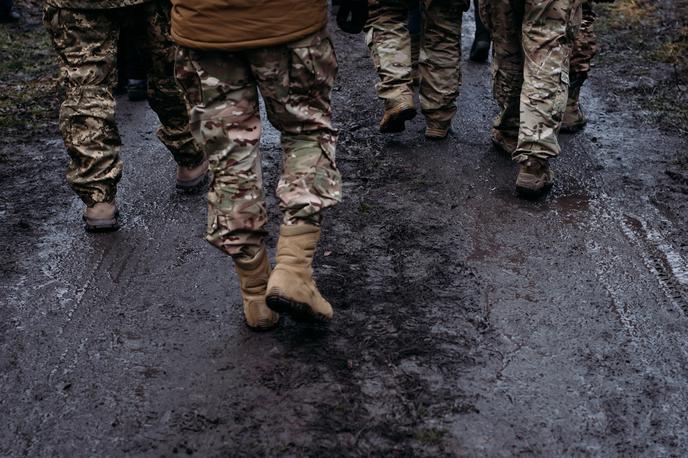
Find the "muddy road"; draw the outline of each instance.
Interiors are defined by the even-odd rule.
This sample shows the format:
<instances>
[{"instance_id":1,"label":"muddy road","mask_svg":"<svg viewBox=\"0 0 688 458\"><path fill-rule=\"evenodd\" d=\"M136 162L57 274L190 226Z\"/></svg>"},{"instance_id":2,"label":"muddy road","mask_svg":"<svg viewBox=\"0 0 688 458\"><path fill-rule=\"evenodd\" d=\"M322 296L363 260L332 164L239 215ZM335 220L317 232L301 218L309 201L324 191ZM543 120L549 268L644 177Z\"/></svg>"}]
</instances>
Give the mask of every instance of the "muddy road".
<instances>
[{"instance_id":1,"label":"muddy road","mask_svg":"<svg viewBox=\"0 0 688 458\"><path fill-rule=\"evenodd\" d=\"M109 235L84 235L79 219L82 205L64 184L65 153L58 137L17 145L3 152L0 221L0 456L517 456L687 456L688 450L688 257L683 185L675 180L677 159L686 152L686 139L628 115L630 102L614 98L614 86L631 82L596 69L583 94L591 122L585 133L563 138L564 154L553 164L559 177L551 196L532 203L514 195L515 165L491 148L488 127L496 109L490 95L488 66L466 63L458 117L446 142L427 142L422 135L424 124L419 116L404 134L383 136L375 129L382 110L374 95L375 76L361 37L335 35L341 71L334 96L337 123L342 133L337 157L345 179L345 201L328 214L316 269L319 286L335 307L335 321L327 328L313 328L286 321L274 332L256 335L243 326L238 286L229 260L204 242L205 196L184 196L174 192L174 162L154 138L155 118L143 105L120 100L119 120L124 139L125 174L118 193L124 228ZM279 165L278 136L267 129L263 144L266 185L274 192ZM270 203L272 234L280 220L274 198ZM465 17L464 48L470 45L471 18Z\"/></svg>"}]
</instances>

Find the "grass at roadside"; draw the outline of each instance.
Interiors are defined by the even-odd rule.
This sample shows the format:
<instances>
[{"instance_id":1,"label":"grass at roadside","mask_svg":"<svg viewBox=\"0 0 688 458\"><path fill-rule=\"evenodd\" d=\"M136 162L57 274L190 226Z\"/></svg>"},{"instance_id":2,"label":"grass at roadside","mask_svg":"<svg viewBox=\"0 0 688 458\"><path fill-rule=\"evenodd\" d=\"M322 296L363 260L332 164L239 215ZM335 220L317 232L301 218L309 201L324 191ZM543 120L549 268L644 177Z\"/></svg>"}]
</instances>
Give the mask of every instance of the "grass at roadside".
<instances>
[{"instance_id":1,"label":"grass at roadside","mask_svg":"<svg viewBox=\"0 0 688 458\"><path fill-rule=\"evenodd\" d=\"M664 128L688 134L688 0L617 0L612 5L597 5L598 19L597 26L601 50L599 64L635 76L636 82L620 89L620 93L638 100L643 110L658 119Z\"/></svg>"},{"instance_id":2,"label":"grass at roadside","mask_svg":"<svg viewBox=\"0 0 688 458\"><path fill-rule=\"evenodd\" d=\"M57 110L59 96L55 78L57 69L56 60L49 38L40 21L40 5L28 2L18 2L17 8L23 16L22 21L16 24L0 24L0 130L4 133L0 139L0 145L10 145L15 142L24 141L41 136L47 132L56 133Z\"/></svg>"}]
</instances>

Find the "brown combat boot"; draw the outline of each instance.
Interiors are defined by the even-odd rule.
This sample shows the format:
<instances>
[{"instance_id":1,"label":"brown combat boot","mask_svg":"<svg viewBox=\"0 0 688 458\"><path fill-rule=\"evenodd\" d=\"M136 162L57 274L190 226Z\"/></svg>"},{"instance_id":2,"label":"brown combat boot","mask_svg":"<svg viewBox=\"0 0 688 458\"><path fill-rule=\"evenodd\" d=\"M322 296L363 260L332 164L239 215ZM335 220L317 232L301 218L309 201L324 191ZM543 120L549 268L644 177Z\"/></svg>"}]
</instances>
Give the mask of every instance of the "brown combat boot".
<instances>
[{"instance_id":1,"label":"brown combat boot","mask_svg":"<svg viewBox=\"0 0 688 458\"><path fill-rule=\"evenodd\" d=\"M425 137L431 140L441 140L447 137L451 124L451 122L443 121L438 121L426 120L426 124Z\"/></svg>"},{"instance_id":2,"label":"brown combat boot","mask_svg":"<svg viewBox=\"0 0 688 458\"><path fill-rule=\"evenodd\" d=\"M178 165L176 175L176 188L181 191L189 193L197 192L207 183L209 174L208 170L209 168L209 162L206 158L202 163L194 167L186 167Z\"/></svg>"},{"instance_id":3,"label":"brown combat boot","mask_svg":"<svg viewBox=\"0 0 688 458\"><path fill-rule=\"evenodd\" d=\"M581 87L570 87L566 109L563 116L561 128L561 132L566 133L575 133L582 130L588 122L581 109L579 100Z\"/></svg>"},{"instance_id":4,"label":"brown combat boot","mask_svg":"<svg viewBox=\"0 0 688 458\"><path fill-rule=\"evenodd\" d=\"M252 330L261 331L273 329L277 324L280 316L266 306L265 295L268 281L270 274L270 266L265 247L261 247L259 252L251 259L246 259L238 258L234 259L235 269L238 274L243 301L243 309L246 323Z\"/></svg>"},{"instance_id":5,"label":"brown combat boot","mask_svg":"<svg viewBox=\"0 0 688 458\"><path fill-rule=\"evenodd\" d=\"M267 305L276 312L289 314L293 319L300 321L329 321L333 315L333 310L331 306L321 295L312 277L312 260L320 235L320 229L312 225L303 224L292 226L281 225L277 249L277 264L270 277L267 289Z\"/></svg>"},{"instance_id":6,"label":"brown combat boot","mask_svg":"<svg viewBox=\"0 0 688 458\"><path fill-rule=\"evenodd\" d=\"M85 210L84 209L83 219L85 223L85 230L88 232L107 232L119 230L118 218L119 212L114 201L112 202L107 202L97 203L91 206L87 206Z\"/></svg>"},{"instance_id":7,"label":"brown combat boot","mask_svg":"<svg viewBox=\"0 0 688 458\"><path fill-rule=\"evenodd\" d=\"M405 122L414 118L416 114L415 106L412 99L409 98L395 104L390 108L386 108L380 123L380 133L397 133L405 130Z\"/></svg>"},{"instance_id":8,"label":"brown combat boot","mask_svg":"<svg viewBox=\"0 0 688 458\"><path fill-rule=\"evenodd\" d=\"M516 182L516 189L519 194L525 197L534 198L542 196L550 190L553 184L554 178L554 174L549 165L548 160L535 157L530 157L519 164L519 170Z\"/></svg>"},{"instance_id":9,"label":"brown combat boot","mask_svg":"<svg viewBox=\"0 0 688 458\"><path fill-rule=\"evenodd\" d=\"M511 157L516 150L518 142L518 138L504 135L499 129L492 128L491 139L493 144L498 150Z\"/></svg>"},{"instance_id":10,"label":"brown combat boot","mask_svg":"<svg viewBox=\"0 0 688 458\"><path fill-rule=\"evenodd\" d=\"M588 122L580 107L580 93L582 86L587 78L587 72L576 72L569 75L569 89L566 109L564 113L561 126L560 131L566 133L574 133L583 129Z\"/></svg>"}]
</instances>

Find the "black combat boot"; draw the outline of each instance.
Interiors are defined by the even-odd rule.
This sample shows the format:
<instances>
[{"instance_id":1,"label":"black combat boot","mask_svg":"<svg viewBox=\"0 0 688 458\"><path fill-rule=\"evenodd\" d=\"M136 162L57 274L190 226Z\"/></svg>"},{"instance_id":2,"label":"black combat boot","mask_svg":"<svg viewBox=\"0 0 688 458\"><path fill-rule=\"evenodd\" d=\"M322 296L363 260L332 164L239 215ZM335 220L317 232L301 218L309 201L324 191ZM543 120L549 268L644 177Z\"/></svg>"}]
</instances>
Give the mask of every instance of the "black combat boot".
<instances>
[{"instance_id":1,"label":"black combat boot","mask_svg":"<svg viewBox=\"0 0 688 458\"><path fill-rule=\"evenodd\" d=\"M479 0L474 0L474 8L475 24L476 28L474 40L470 52L469 59L474 62L482 63L487 62L488 57L491 44L491 36L489 31L482 22L479 13Z\"/></svg>"}]
</instances>

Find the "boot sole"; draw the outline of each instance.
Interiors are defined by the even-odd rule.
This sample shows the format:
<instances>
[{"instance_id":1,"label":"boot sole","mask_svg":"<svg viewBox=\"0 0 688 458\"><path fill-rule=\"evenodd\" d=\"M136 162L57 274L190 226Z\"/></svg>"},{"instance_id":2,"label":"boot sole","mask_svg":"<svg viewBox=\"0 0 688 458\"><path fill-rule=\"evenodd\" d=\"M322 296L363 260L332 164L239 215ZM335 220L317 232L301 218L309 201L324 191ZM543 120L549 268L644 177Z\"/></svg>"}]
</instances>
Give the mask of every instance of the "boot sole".
<instances>
[{"instance_id":1,"label":"boot sole","mask_svg":"<svg viewBox=\"0 0 688 458\"><path fill-rule=\"evenodd\" d=\"M119 211L117 210L114 218L110 219L90 219L83 216L82 218L85 224L84 228L86 232L93 233L99 233L112 232L117 231L120 227L119 222L118 224Z\"/></svg>"},{"instance_id":2,"label":"boot sole","mask_svg":"<svg viewBox=\"0 0 688 458\"><path fill-rule=\"evenodd\" d=\"M266 305L272 310L280 314L284 314L290 316L294 321L317 323L325 323L330 321L328 318L321 314L313 312L310 306L307 304L294 301L274 293L266 297Z\"/></svg>"},{"instance_id":3,"label":"boot sole","mask_svg":"<svg viewBox=\"0 0 688 458\"><path fill-rule=\"evenodd\" d=\"M536 190L529 188L523 187L516 185L516 191L518 195L527 199L536 199L541 197L547 194L552 188L554 184L547 184L542 189Z\"/></svg>"},{"instance_id":4,"label":"boot sole","mask_svg":"<svg viewBox=\"0 0 688 458\"><path fill-rule=\"evenodd\" d=\"M585 122L569 125L562 125L559 131L566 134L570 134L577 133L583 130L587 124L587 121Z\"/></svg>"},{"instance_id":5,"label":"boot sole","mask_svg":"<svg viewBox=\"0 0 688 458\"><path fill-rule=\"evenodd\" d=\"M210 172L206 171L204 174L192 180L184 181L176 180L176 189L184 193L191 194L199 192L207 185L210 179Z\"/></svg>"},{"instance_id":6,"label":"boot sole","mask_svg":"<svg viewBox=\"0 0 688 458\"><path fill-rule=\"evenodd\" d=\"M117 231L120 227L116 219L108 220L95 220L97 221L89 220L91 221L85 219L85 228L86 232L93 233L100 233Z\"/></svg>"},{"instance_id":7,"label":"boot sole","mask_svg":"<svg viewBox=\"0 0 688 458\"><path fill-rule=\"evenodd\" d=\"M268 321L269 324L265 325L252 326L247 323L249 322L244 321L245 325L252 331L257 332L266 332L274 330L278 325L279 323L279 318L278 320L273 323L272 323Z\"/></svg>"},{"instance_id":8,"label":"boot sole","mask_svg":"<svg viewBox=\"0 0 688 458\"><path fill-rule=\"evenodd\" d=\"M413 119L416 115L416 109L411 107L410 107L405 109L400 112L388 122L383 126L382 124L380 127L380 133L397 133L405 131L405 122Z\"/></svg>"},{"instance_id":9,"label":"boot sole","mask_svg":"<svg viewBox=\"0 0 688 458\"><path fill-rule=\"evenodd\" d=\"M425 138L429 140L437 141L446 139L448 135L449 131L449 129L445 130L433 129L426 129L425 134Z\"/></svg>"}]
</instances>

